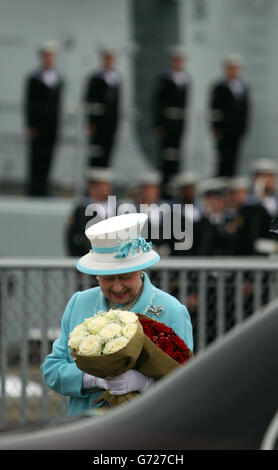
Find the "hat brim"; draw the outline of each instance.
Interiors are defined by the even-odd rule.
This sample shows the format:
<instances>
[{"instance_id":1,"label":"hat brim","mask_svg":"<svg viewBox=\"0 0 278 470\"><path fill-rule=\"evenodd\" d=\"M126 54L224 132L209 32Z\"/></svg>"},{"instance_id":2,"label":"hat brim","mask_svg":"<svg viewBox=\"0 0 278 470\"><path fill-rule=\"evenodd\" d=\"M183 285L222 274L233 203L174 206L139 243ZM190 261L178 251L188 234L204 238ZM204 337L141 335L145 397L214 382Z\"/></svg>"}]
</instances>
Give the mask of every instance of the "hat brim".
<instances>
[{"instance_id":1,"label":"hat brim","mask_svg":"<svg viewBox=\"0 0 278 470\"><path fill-rule=\"evenodd\" d=\"M144 269L146 269L160 261L160 256L153 250L148 251L150 252L143 253L139 256L135 256L133 260L132 257L128 257L127 259L121 258L121 260L112 258L109 254L106 261L103 255L103 261L96 260L93 253L90 252L81 258L77 263L76 268L83 273L87 274L96 275L110 275L121 274L138 271Z\"/></svg>"}]
</instances>

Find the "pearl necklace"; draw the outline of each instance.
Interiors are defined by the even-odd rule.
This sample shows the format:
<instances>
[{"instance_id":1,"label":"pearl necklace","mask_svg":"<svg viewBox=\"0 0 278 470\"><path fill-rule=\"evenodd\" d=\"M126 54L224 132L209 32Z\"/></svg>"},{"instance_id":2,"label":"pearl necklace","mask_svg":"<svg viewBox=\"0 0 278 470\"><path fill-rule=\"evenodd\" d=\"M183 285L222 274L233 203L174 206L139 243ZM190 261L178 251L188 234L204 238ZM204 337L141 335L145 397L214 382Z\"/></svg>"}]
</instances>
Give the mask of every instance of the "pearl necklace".
<instances>
[{"instance_id":1,"label":"pearl necklace","mask_svg":"<svg viewBox=\"0 0 278 470\"><path fill-rule=\"evenodd\" d=\"M142 293L143 289L143 283L142 281L142 285L136 297L129 302L125 304L116 304L115 302L109 301L109 308L112 309L128 311L130 311L134 306L137 302Z\"/></svg>"},{"instance_id":2,"label":"pearl necklace","mask_svg":"<svg viewBox=\"0 0 278 470\"><path fill-rule=\"evenodd\" d=\"M134 300L128 303L124 304L117 304L113 302L109 301L109 309L115 310L119 310L130 311L136 303L137 301L137 299Z\"/></svg>"}]
</instances>

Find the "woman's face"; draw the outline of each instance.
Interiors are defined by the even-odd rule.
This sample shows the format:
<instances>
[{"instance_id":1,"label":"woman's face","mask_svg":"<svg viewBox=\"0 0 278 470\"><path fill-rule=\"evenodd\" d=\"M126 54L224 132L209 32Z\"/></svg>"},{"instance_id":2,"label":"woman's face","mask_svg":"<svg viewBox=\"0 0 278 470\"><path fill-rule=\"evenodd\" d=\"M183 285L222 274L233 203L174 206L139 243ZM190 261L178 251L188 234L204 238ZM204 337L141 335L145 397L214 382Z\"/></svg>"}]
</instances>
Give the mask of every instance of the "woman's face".
<instances>
[{"instance_id":1,"label":"woman's face","mask_svg":"<svg viewBox=\"0 0 278 470\"><path fill-rule=\"evenodd\" d=\"M124 304L129 302L133 299L138 295L142 285L141 275L141 271L137 271L135 272L116 275L100 275L96 278L98 278L99 284L103 294L106 298L112 302L119 304Z\"/></svg>"}]
</instances>

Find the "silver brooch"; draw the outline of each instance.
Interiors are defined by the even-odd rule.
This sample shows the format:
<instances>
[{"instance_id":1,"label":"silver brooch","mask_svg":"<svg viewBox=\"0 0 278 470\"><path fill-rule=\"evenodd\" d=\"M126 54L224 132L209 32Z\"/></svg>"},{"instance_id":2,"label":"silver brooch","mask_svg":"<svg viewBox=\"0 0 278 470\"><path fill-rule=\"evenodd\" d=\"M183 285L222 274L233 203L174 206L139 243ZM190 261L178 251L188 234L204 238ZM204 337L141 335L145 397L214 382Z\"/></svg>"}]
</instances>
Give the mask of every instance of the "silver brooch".
<instances>
[{"instance_id":1,"label":"silver brooch","mask_svg":"<svg viewBox=\"0 0 278 470\"><path fill-rule=\"evenodd\" d=\"M164 311L165 310L163 306L161 305L157 306L155 305L151 305L148 309L146 313L150 315L155 315L159 317Z\"/></svg>"}]
</instances>

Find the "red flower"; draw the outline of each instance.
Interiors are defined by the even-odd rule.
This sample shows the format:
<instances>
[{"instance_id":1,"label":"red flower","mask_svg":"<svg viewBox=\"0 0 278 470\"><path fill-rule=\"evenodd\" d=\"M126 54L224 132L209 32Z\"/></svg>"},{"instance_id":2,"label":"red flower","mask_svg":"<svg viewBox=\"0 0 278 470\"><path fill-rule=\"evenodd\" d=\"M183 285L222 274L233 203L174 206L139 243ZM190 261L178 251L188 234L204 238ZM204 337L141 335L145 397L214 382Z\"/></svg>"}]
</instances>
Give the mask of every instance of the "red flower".
<instances>
[{"instance_id":1,"label":"red flower","mask_svg":"<svg viewBox=\"0 0 278 470\"><path fill-rule=\"evenodd\" d=\"M154 336L153 325L151 323L144 319L141 319L139 320L142 325L144 332L149 338L152 338Z\"/></svg>"},{"instance_id":2,"label":"red flower","mask_svg":"<svg viewBox=\"0 0 278 470\"><path fill-rule=\"evenodd\" d=\"M188 357L184 357L184 355L180 352L182 351L175 351L172 356L173 359L177 361L177 362L181 364L185 362L190 356Z\"/></svg>"},{"instance_id":3,"label":"red flower","mask_svg":"<svg viewBox=\"0 0 278 470\"><path fill-rule=\"evenodd\" d=\"M185 343L174 331L174 330L164 324L150 318L138 318L143 328L144 332L160 349L171 357L175 360L180 364L184 363L193 355Z\"/></svg>"},{"instance_id":4,"label":"red flower","mask_svg":"<svg viewBox=\"0 0 278 470\"><path fill-rule=\"evenodd\" d=\"M157 343L156 343L158 347L164 351L167 354L172 357L173 357L174 349L174 345L168 338L164 336L165 337L160 337Z\"/></svg>"},{"instance_id":5,"label":"red flower","mask_svg":"<svg viewBox=\"0 0 278 470\"><path fill-rule=\"evenodd\" d=\"M172 340L176 347L179 348L184 349L182 348L187 348L186 344L185 343L179 336L175 335L173 335Z\"/></svg>"}]
</instances>

